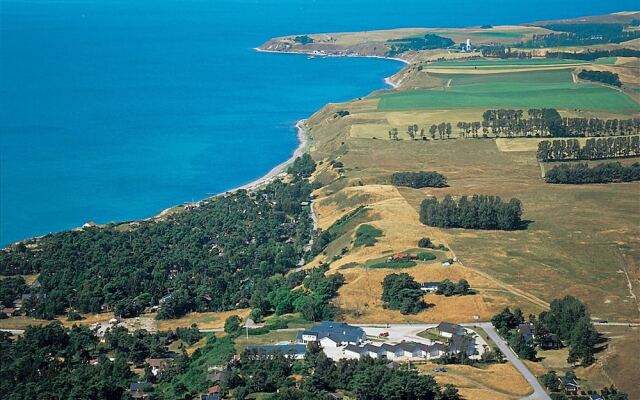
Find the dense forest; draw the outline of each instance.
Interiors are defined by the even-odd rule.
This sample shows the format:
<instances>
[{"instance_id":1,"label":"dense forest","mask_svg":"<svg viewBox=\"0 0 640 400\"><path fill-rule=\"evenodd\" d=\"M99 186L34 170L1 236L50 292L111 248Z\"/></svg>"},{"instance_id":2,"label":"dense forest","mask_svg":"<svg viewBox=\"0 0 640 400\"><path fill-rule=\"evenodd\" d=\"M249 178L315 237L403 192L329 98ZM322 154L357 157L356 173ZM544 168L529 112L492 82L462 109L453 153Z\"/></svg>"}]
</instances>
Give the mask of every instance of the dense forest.
<instances>
[{"instance_id":1,"label":"dense forest","mask_svg":"<svg viewBox=\"0 0 640 400\"><path fill-rule=\"evenodd\" d=\"M599 82L618 87L623 86L619 78L618 74L607 71L593 71L584 69L578 74L578 78L591 81Z\"/></svg>"},{"instance_id":2,"label":"dense forest","mask_svg":"<svg viewBox=\"0 0 640 400\"><path fill-rule=\"evenodd\" d=\"M152 356L163 356L167 350L166 345L178 337L170 333L150 334L145 331L137 331L132 336L121 327L109 332L103 344L87 327L75 327L70 330L65 329L57 321L43 327L30 327L16 339L12 339L8 333L0 332L0 374L3 378L0 382L0 398L8 400L39 399L121 399L134 376L130 366L142 365L145 359Z\"/></svg>"},{"instance_id":3,"label":"dense forest","mask_svg":"<svg viewBox=\"0 0 640 400\"><path fill-rule=\"evenodd\" d=\"M546 162L551 161L594 160L627 157L640 156L640 136L617 136L619 137L595 138L587 139L583 146L578 139L554 140L553 141L545 140L538 143L537 156L538 160Z\"/></svg>"},{"instance_id":4,"label":"dense forest","mask_svg":"<svg viewBox=\"0 0 640 400\"><path fill-rule=\"evenodd\" d=\"M630 182L640 180L640 163L636 163L626 166L619 163L611 163L599 164L591 168L587 164L563 165L555 166L545 174L545 180L547 183L562 184L579 184L600 183L623 182Z\"/></svg>"},{"instance_id":5,"label":"dense forest","mask_svg":"<svg viewBox=\"0 0 640 400\"><path fill-rule=\"evenodd\" d=\"M412 37L388 40L386 43L389 48L387 55L390 56L394 56L402 53L408 51L428 50L432 49L445 48L450 47L456 43L451 39L434 34L427 34L422 37Z\"/></svg>"},{"instance_id":6,"label":"dense forest","mask_svg":"<svg viewBox=\"0 0 640 400\"><path fill-rule=\"evenodd\" d=\"M396 186L405 186L413 188L420 188L429 187L442 188L447 186L447 179L441 174L434 171L421 171L417 172L397 172L391 175L391 183Z\"/></svg>"},{"instance_id":7,"label":"dense forest","mask_svg":"<svg viewBox=\"0 0 640 400\"><path fill-rule=\"evenodd\" d=\"M311 238L312 224L308 207L300 204L307 201L312 188L307 180L297 178L289 184L276 181L255 192L239 191L189 206L189 210L167 215L163 218L126 225L87 228L50 235L0 251L0 273L6 275L39 273L39 287L32 287L23 307L29 315L46 318L65 313L67 308L93 313L110 308L123 317L135 316L148 307L160 305L158 318L176 318L190 311L217 311L249 306L254 288L264 278L287 272L296 266L303 255L305 246ZM295 162L292 169L295 176L308 176L314 165L303 160Z\"/></svg>"},{"instance_id":8,"label":"dense forest","mask_svg":"<svg viewBox=\"0 0 640 400\"><path fill-rule=\"evenodd\" d=\"M426 225L444 228L459 228L493 230L510 230L521 229L522 225L521 217L522 213L521 201L513 197L509 202L504 202L497 196L475 195L470 198L463 196L456 202L451 196L447 195L440 203L434 196L424 200L421 205L420 212L420 221Z\"/></svg>"},{"instance_id":9,"label":"dense forest","mask_svg":"<svg viewBox=\"0 0 640 400\"><path fill-rule=\"evenodd\" d=\"M382 283L383 291L382 298L385 308L400 310L401 314L415 314L425 308L426 304L422 299L423 293L420 286L411 275L404 273L398 274L390 274L385 277Z\"/></svg>"}]
</instances>

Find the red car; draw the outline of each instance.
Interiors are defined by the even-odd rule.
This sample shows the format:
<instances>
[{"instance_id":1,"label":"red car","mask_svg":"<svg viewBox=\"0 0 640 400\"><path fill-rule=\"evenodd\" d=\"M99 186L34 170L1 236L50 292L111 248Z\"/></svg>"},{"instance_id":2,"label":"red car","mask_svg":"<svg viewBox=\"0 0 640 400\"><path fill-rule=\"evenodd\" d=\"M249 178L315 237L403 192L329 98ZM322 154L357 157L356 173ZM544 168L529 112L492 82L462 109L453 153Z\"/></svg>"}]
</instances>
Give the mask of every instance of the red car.
<instances>
[{"instance_id":1,"label":"red car","mask_svg":"<svg viewBox=\"0 0 640 400\"><path fill-rule=\"evenodd\" d=\"M381 332L379 335L379 337L389 337L389 332Z\"/></svg>"}]
</instances>

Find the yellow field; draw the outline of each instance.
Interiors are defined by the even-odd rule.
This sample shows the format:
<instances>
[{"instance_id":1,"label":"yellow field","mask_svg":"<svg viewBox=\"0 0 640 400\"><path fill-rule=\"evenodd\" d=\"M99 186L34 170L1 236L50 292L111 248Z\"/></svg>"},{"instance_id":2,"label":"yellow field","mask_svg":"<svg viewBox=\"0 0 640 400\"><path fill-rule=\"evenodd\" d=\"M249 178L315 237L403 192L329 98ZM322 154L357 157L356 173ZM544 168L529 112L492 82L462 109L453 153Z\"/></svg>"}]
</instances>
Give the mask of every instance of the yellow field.
<instances>
[{"instance_id":1,"label":"yellow field","mask_svg":"<svg viewBox=\"0 0 640 400\"><path fill-rule=\"evenodd\" d=\"M493 364L483 368L477 368L469 366L457 365L446 365L447 372L432 372L433 368L443 367L437 364L428 363L418 365L418 370L423 373L433 375L436 380L439 384L454 384L459 390L461 395L466 399L489 400L514 399L521 398L532 393L532 389L522 376L510 363L500 364Z\"/></svg>"},{"instance_id":2,"label":"yellow field","mask_svg":"<svg viewBox=\"0 0 640 400\"><path fill-rule=\"evenodd\" d=\"M199 329L216 329L223 328L226 319L233 315L237 315L243 320L250 314L250 309L240 309L231 311L215 312L190 313L180 319L168 320L154 320L154 314L149 314L148 318L153 320L157 331L174 330L179 327L190 327L193 323L197 324Z\"/></svg>"}]
</instances>

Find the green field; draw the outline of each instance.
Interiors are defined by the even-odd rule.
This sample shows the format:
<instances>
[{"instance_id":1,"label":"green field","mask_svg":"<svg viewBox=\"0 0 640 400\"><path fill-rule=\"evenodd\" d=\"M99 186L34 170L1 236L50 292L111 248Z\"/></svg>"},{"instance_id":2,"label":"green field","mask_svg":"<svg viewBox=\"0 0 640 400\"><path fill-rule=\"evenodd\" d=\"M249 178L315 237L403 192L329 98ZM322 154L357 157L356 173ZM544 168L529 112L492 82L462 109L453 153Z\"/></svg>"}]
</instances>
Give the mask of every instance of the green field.
<instances>
[{"instance_id":1,"label":"green field","mask_svg":"<svg viewBox=\"0 0 640 400\"><path fill-rule=\"evenodd\" d=\"M451 86L445 90L414 90L381 94L378 110L436 109L471 108L545 108L595 110L614 112L640 112L640 105L627 95L615 89L596 84L583 83L575 84L570 81L570 71L562 70L548 70L536 72L520 73L459 75L449 74L435 74L440 78L451 79Z\"/></svg>"}]
</instances>

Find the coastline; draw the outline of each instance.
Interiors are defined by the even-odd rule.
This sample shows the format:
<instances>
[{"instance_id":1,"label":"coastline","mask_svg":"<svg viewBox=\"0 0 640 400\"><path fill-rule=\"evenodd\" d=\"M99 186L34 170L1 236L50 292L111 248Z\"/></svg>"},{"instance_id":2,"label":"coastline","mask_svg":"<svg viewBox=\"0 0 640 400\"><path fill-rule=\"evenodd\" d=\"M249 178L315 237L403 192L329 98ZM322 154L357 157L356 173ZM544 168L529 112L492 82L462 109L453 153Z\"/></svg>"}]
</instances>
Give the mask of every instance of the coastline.
<instances>
[{"instance_id":1,"label":"coastline","mask_svg":"<svg viewBox=\"0 0 640 400\"><path fill-rule=\"evenodd\" d=\"M222 195L229 194L239 190L253 190L269 182L284 172L287 166L291 163L298 157L304 154L304 152L309 143L308 130L306 126L306 119L302 119L295 123L295 126L297 130L297 135L299 143L297 147L292 154L290 158L272 168L267 174L248 183L226 191L214 196L215 197Z\"/></svg>"},{"instance_id":2,"label":"coastline","mask_svg":"<svg viewBox=\"0 0 640 400\"><path fill-rule=\"evenodd\" d=\"M204 197L198 201L186 202L168 207L155 214L145 218L138 218L126 221L112 221L97 225L102 226L115 223L118 224L132 224L138 222L147 222L162 218L176 209L195 205L220 196L228 195L240 190L254 190L269 183L284 173L287 166L293 162L296 158L304 154L309 144L308 128L306 125L307 119L305 118L296 122L297 135L299 142L298 146L294 150L291 157L274 167L264 175L250 182L222 192ZM339 54L329 55L319 55L308 52L280 51L266 50L256 47L255 51L267 53L293 54L302 55L310 55L322 57L352 57L373 58L397 61L407 65L411 62L400 58L369 55L343 55ZM57 232L49 232L49 233L37 236L33 236L10 243L0 249L5 249L17 244L35 241L43 237ZM391 81L392 76L384 78L384 83L395 89L399 85ZM67 230L82 230L85 226L79 226Z\"/></svg>"},{"instance_id":3,"label":"coastline","mask_svg":"<svg viewBox=\"0 0 640 400\"><path fill-rule=\"evenodd\" d=\"M406 65L410 65L410 61L400 58L396 57L392 57L369 55L359 55L337 54L319 54L308 51L285 51L269 50L263 49L259 47L255 47L254 50L258 52L266 53L281 54L292 54L312 56L318 57L335 58L372 58L396 61L401 62ZM393 75L383 79L384 83L390 86L394 89L397 89L399 87L399 83L395 83L391 80L397 73Z\"/></svg>"},{"instance_id":4,"label":"coastline","mask_svg":"<svg viewBox=\"0 0 640 400\"><path fill-rule=\"evenodd\" d=\"M199 203L199 202L230 194L240 190L246 190L251 191L269 183L285 172L287 166L304 153L309 143L308 128L305 126L307 119L302 119L296 122L295 126L297 130L297 136L299 143L289 158L274 167L264 175L250 182L211 196L195 202L187 202L182 204L169 207L163 210L158 214L142 220L148 221L163 217L176 208ZM128 223L135 222L135 221L128 221Z\"/></svg>"}]
</instances>

